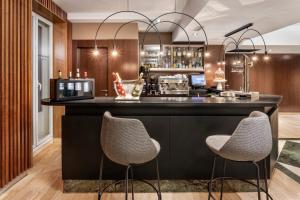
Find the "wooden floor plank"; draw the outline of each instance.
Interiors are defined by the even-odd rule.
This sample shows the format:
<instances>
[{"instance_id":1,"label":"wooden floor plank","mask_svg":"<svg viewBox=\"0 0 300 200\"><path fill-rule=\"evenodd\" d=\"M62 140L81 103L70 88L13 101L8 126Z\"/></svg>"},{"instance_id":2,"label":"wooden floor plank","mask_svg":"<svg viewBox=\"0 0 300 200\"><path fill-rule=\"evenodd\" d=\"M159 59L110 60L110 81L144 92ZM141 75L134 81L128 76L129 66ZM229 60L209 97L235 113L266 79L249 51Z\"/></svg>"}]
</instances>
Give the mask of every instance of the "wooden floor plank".
<instances>
[{"instance_id":1,"label":"wooden floor plank","mask_svg":"<svg viewBox=\"0 0 300 200\"><path fill-rule=\"evenodd\" d=\"M46 200L97 200L97 195L94 193L83 194L77 193L62 193L61 168L61 141L57 138L53 144L48 145L45 148L34 156L34 167L28 171L28 175L0 196L0 200L22 200L37 200L41 199ZM300 185L276 168L270 183L270 192L275 200L300 200ZM279 118L279 134L281 138L300 138L300 113L280 113ZM163 193L163 200L201 200L207 199L207 193ZM244 199L248 200L257 199L257 195L255 192L247 193L225 193L223 200L237 200ZM139 193L134 196L138 199L156 200L157 198L155 194L143 193ZM124 194L116 193L118 194L106 194L103 199L106 200L118 200L124 198ZM218 197L219 197L219 194L214 194ZM265 199L264 195L261 196Z\"/></svg>"},{"instance_id":2,"label":"wooden floor plank","mask_svg":"<svg viewBox=\"0 0 300 200\"><path fill-rule=\"evenodd\" d=\"M300 139L300 113L279 113L279 138L296 138Z\"/></svg>"},{"instance_id":3,"label":"wooden floor plank","mask_svg":"<svg viewBox=\"0 0 300 200\"><path fill-rule=\"evenodd\" d=\"M55 139L55 143L48 146L34 157L34 167L28 171L28 175L3 194L0 196L0 200L78 200L97 200L97 196L96 193L88 193L84 194L80 193L62 193L61 168L61 145L59 141ZM300 186L298 183L291 179L282 172L276 169L270 183L270 191L274 198L274 200L300 200ZM163 200L202 200L207 199L207 193L163 193ZM225 193L223 200L237 200L244 199L249 200L257 198L256 193L250 192L252 193ZM137 193L135 199L157 200L156 194L142 193ZM119 200L124 198L124 194L120 193L114 194L106 194L103 199L106 200ZM264 200L264 195L262 195Z\"/></svg>"}]
</instances>

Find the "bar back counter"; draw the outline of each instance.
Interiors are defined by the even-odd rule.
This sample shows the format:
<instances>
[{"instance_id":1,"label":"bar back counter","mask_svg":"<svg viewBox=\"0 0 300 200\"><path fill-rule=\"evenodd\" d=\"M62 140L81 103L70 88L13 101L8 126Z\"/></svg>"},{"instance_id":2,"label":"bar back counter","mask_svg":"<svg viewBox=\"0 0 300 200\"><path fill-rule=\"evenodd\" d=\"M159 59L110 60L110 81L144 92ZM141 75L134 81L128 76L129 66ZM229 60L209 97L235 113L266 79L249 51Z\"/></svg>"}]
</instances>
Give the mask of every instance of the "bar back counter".
<instances>
[{"instance_id":1,"label":"bar back counter","mask_svg":"<svg viewBox=\"0 0 300 200\"><path fill-rule=\"evenodd\" d=\"M174 97L170 98L166 97L145 97L138 101L115 101L113 97L98 97L88 100L82 100L63 102L53 102L48 99L41 100L44 105L59 106L66 106L65 114L62 118L62 176L63 180L85 180L98 179L100 156L102 153L100 145L100 135L102 116L105 111L110 111L114 116L138 119L142 121L151 137L157 140L161 146L161 151L159 157L159 162L161 179L209 179L213 156L205 144L205 140L207 136L218 134L231 135L241 120L246 117L254 110L264 112L269 116L271 124L273 137L273 149L268 159L268 178L271 173L278 155L278 107L281 101L281 96L261 95L258 100L243 99L216 97ZM242 178L256 178L255 169L252 164L236 163L228 163L228 168L227 175ZM124 179L124 169L121 167L105 159L104 168L104 179ZM135 168L135 178L151 179L155 179L154 162L149 162L148 164ZM217 165L216 172L217 175L222 172L222 165Z\"/></svg>"}]
</instances>

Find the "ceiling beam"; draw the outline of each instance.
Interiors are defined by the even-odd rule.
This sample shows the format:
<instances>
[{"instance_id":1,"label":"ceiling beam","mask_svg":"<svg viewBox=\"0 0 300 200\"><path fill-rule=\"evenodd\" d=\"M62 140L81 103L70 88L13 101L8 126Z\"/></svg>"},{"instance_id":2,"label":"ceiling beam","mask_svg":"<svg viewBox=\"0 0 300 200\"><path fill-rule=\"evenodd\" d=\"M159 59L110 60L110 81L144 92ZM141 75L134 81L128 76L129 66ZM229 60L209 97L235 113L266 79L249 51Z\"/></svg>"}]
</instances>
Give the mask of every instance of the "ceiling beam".
<instances>
[{"instance_id":1,"label":"ceiling beam","mask_svg":"<svg viewBox=\"0 0 300 200\"><path fill-rule=\"evenodd\" d=\"M186 4L186 5L182 12L185 13L186 13L193 17L196 17L199 13L205 6L209 0L189 0ZM181 20L179 24L185 28L186 27L191 23L195 23L196 24L195 22L191 22L194 21L192 19L188 17L182 16ZM176 41L177 37L178 39L182 31L179 27L176 27L174 31L173 32L173 41Z\"/></svg>"}]
</instances>

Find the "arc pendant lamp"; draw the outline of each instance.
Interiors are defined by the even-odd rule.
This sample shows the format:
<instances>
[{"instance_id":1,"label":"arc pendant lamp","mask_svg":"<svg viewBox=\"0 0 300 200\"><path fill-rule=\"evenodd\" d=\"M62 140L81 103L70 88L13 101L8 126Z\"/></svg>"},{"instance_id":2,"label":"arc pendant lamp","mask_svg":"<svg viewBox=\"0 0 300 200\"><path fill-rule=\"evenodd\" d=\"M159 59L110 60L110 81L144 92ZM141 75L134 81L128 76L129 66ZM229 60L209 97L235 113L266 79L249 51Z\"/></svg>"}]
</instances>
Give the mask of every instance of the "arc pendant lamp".
<instances>
[{"instance_id":1,"label":"arc pendant lamp","mask_svg":"<svg viewBox=\"0 0 300 200\"><path fill-rule=\"evenodd\" d=\"M256 49L255 45L252 39L250 38L244 38L240 40L238 44L239 45L244 41L249 40L251 42L253 49L252 48L253 54L253 55L251 59L253 60L251 61L257 61L258 59L257 54L256 56L256 51L259 51L261 49Z\"/></svg>"},{"instance_id":2,"label":"arc pendant lamp","mask_svg":"<svg viewBox=\"0 0 300 200\"><path fill-rule=\"evenodd\" d=\"M154 29L159 39L160 47L162 46L162 42L160 33L155 25L152 24L148 22L141 20L133 20L122 24L117 30L115 33L113 41L113 48L116 52L117 47L116 49L116 39L118 34L124 26L125 26L131 23L138 22L144 23L148 25L152 25L152 26ZM146 34L145 32L144 34Z\"/></svg>"},{"instance_id":3,"label":"arc pendant lamp","mask_svg":"<svg viewBox=\"0 0 300 200\"><path fill-rule=\"evenodd\" d=\"M225 65L225 54L226 50L228 47L229 46L232 44L236 45L235 46L236 49L238 44L237 42L234 38L229 36L230 37L227 37L223 40L221 45L219 49L218 58L218 59L217 65ZM225 42L229 41L227 40L232 40L227 44L225 44ZM223 56L221 56L221 52L223 51Z\"/></svg>"},{"instance_id":4,"label":"arc pendant lamp","mask_svg":"<svg viewBox=\"0 0 300 200\"><path fill-rule=\"evenodd\" d=\"M170 23L175 25L179 27L185 34L187 38L188 42L188 52L190 55L190 45L191 45L189 36L186 30L179 24L175 22L167 20L163 20L165 21L161 21L151 24L151 26L147 28L143 36L142 43L141 48L142 46L142 50L143 50L144 42L146 36L149 31L154 27L156 27L156 25L163 23ZM162 54L162 45L160 42L160 51Z\"/></svg>"},{"instance_id":5,"label":"arc pendant lamp","mask_svg":"<svg viewBox=\"0 0 300 200\"><path fill-rule=\"evenodd\" d=\"M244 35L249 32L251 31L257 33L262 40L264 45L264 60L266 61L270 59L270 57L269 57L267 48L266 43L264 39L264 38L260 32L255 29L250 28L243 32L239 38L238 42L240 43L242 40Z\"/></svg>"},{"instance_id":6,"label":"arc pendant lamp","mask_svg":"<svg viewBox=\"0 0 300 200\"><path fill-rule=\"evenodd\" d=\"M101 29L101 28L106 21L113 16L118 15L116 14L127 13L132 13L140 16L144 18L149 21L150 25L152 22L152 20L148 17L145 15L141 13L136 11L124 10L125 11L120 11L113 13L108 16L100 23L99 23L95 36L94 46L95 44L94 51L94 55L98 55L98 49L97 40L98 34ZM113 53L116 52L116 49L113 49Z\"/></svg>"},{"instance_id":7,"label":"arc pendant lamp","mask_svg":"<svg viewBox=\"0 0 300 200\"><path fill-rule=\"evenodd\" d=\"M244 41L243 36L247 33L251 31L257 34L262 39L264 47L264 60L267 61L271 58L269 57L268 53L267 46L264 38L260 32L257 30L249 27L253 26L253 23L249 23L245 25L230 32L226 34L225 35L226 38L231 36L241 31L245 30L239 37L238 41L237 39L237 44L238 44L236 49L229 51L232 52L245 52L250 53L248 52L253 52L255 56L255 52L259 50L260 49L240 49L238 48L241 42ZM250 39L253 46L254 46L253 40L250 38L246 38L246 40L248 40Z\"/></svg>"},{"instance_id":8,"label":"arc pendant lamp","mask_svg":"<svg viewBox=\"0 0 300 200\"><path fill-rule=\"evenodd\" d=\"M258 59L258 58L256 54L256 50L257 51L261 50L256 48L254 43L252 39L250 38L244 38L238 42L237 40L236 48L232 50L226 52L234 52L237 56L238 58L236 62L239 63L240 61L239 62L239 57L241 53L253 53L253 56L251 58L252 61L257 61ZM239 47L242 42L248 40L250 41L252 45L252 49L247 49L241 48ZM225 58L225 50L224 52L224 60Z\"/></svg>"},{"instance_id":9,"label":"arc pendant lamp","mask_svg":"<svg viewBox=\"0 0 300 200\"><path fill-rule=\"evenodd\" d=\"M208 50L208 40L206 32L204 28L200 22L198 20L191 16L185 13L174 11L172 12L168 12L160 15L151 21L156 21L161 18L165 16L175 14L185 16L193 20L194 21L195 21L202 31L204 35L205 39L204 45L205 51L204 55L207 57L210 56L210 52ZM147 32L150 27L149 26L146 30L146 32Z\"/></svg>"},{"instance_id":10,"label":"arc pendant lamp","mask_svg":"<svg viewBox=\"0 0 300 200\"><path fill-rule=\"evenodd\" d=\"M95 36L95 40L94 55L98 55L98 49L97 40L98 34L101 28L106 21L113 16L123 13L132 13L141 16L147 20L148 21L138 20L133 20L124 24L119 27L118 31L119 33L119 28L120 29L127 24L131 23L135 21L144 23L148 24L148 26L146 30L146 33L150 31L150 30L154 28L156 32L159 32L156 26L157 24L162 23L171 23L176 25L182 29L185 33L186 34L188 39L189 45L190 47L190 40L188 35L185 29L179 24L178 23L166 20L157 22L158 23L153 23L162 17L167 15L176 14L186 16L195 21L200 28L203 32L205 37L205 56L209 56L210 54L208 51L208 42L207 35L203 27L200 22L193 17L185 13L178 12L176 11L172 12L168 12L161 15L152 20L150 18L140 12L127 10L125 11L119 11L111 14L103 20L102 21L99 25L96 32ZM115 55L117 54L115 43L116 34L115 34L113 51L112 54ZM160 48L162 48L161 39L159 35L160 43ZM145 34L143 37L143 41L144 43Z\"/></svg>"}]
</instances>

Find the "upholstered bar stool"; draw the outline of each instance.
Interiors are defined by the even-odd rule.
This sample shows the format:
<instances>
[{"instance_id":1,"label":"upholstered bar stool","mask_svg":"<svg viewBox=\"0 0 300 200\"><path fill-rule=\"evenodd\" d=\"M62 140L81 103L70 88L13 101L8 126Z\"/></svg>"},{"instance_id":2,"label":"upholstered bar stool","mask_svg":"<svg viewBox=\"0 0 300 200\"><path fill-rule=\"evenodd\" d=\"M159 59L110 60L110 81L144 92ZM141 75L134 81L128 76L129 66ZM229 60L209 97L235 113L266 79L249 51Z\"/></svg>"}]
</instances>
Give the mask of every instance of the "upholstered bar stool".
<instances>
[{"instance_id":1,"label":"upholstered bar stool","mask_svg":"<svg viewBox=\"0 0 300 200\"><path fill-rule=\"evenodd\" d=\"M157 181L158 189L152 184L146 181L142 180L141 181L151 186L157 193L159 199L161 199L160 183L158 163L157 157L160 151L160 146L158 142L150 137L141 121L136 119L120 118L112 117L110 112L106 111L103 116L101 132L101 145L103 153L100 163L99 182L99 186L98 199L100 200L103 193L106 189L113 184L109 185L102 189L102 181L103 161L103 157L105 156L112 161L120 165L126 166L125 179L125 199L128 200L128 192L129 170L131 174L131 185L132 199L134 199L133 184L133 172L132 168L136 165L140 165L156 159L156 165ZM118 181L119 184L122 181Z\"/></svg>"},{"instance_id":2,"label":"upholstered bar stool","mask_svg":"<svg viewBox=\"0 0 300 200\"><path fill-rule=\"evenodd\" d=\"M212 189L212 182L218 179L222 180L221 181L221 190L220 199L222 199L223 193L223 180L227 179L231 179L231 177L225 177L226 160L242 162L250 162L254 164L256 168L257 179L256 184L246 180L241 180L254 185L257 187L258 197L259 200L261 199L260 190L266 193L266 199L272 199L268 192L267 175L266 157L270 154L272 147L272 135L271 128L268 116L264 113L257 111L253 111L249 116L249 117L242 120L241 121L231 136L223 135L215 135L207 137L206 143L210 150L220 157L224 159L223 173L223 177L215 178L214 180L214 174L216 162L216 155L214 159L209 187L209 193L208 200L213 196L211 195ZM261 188L259 183L260 177L260 172L258 162L264 159L264 172L265 190Z\"/></svg>"}]
</instances>

